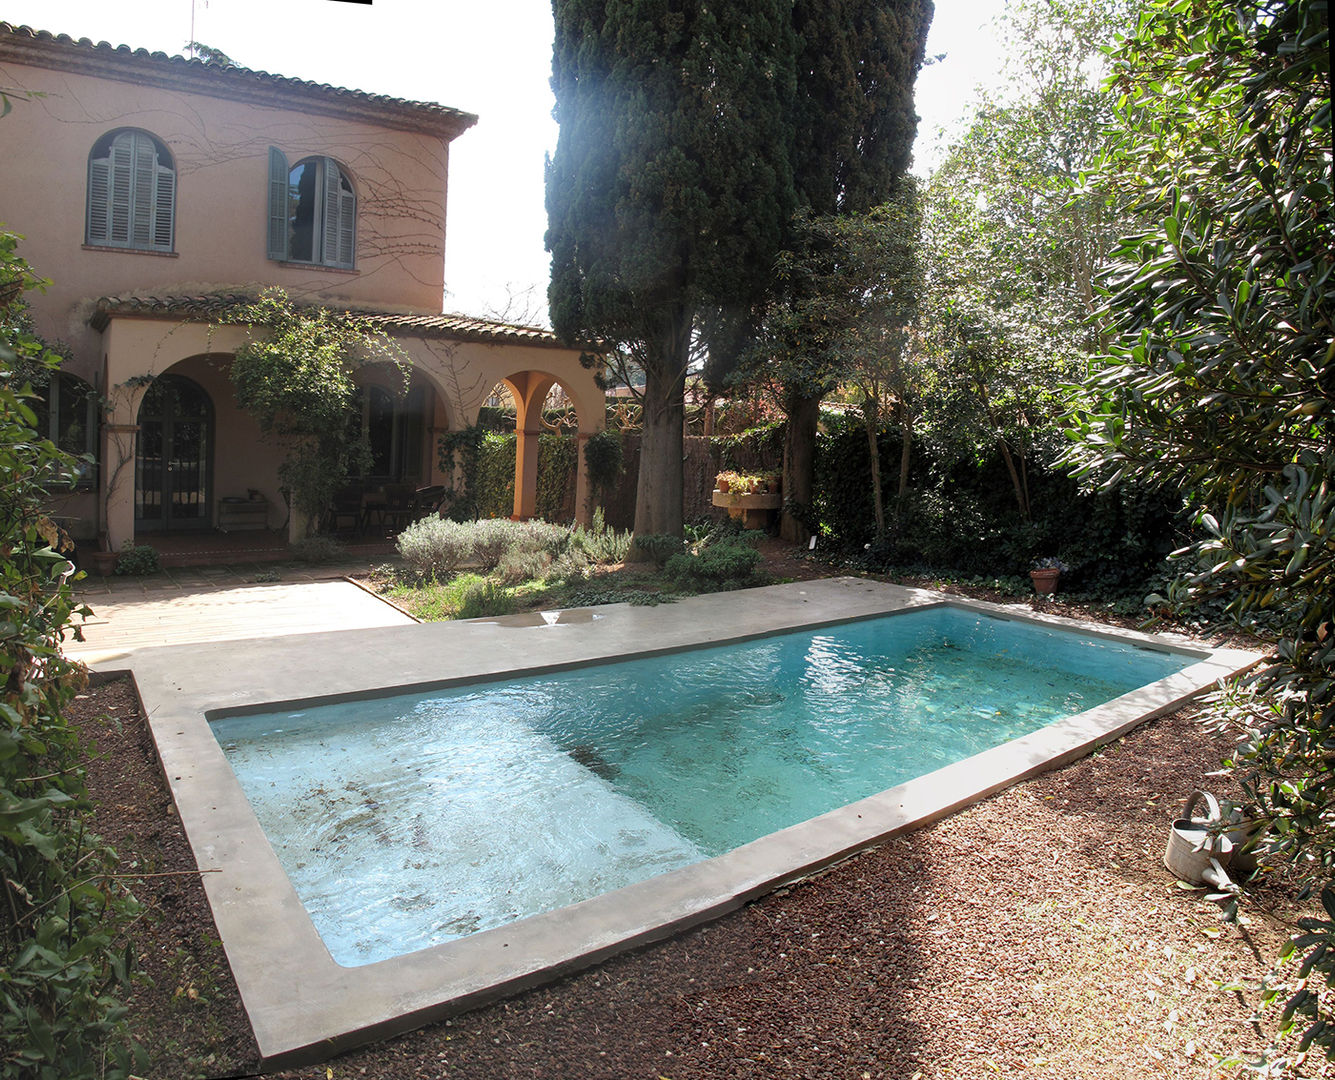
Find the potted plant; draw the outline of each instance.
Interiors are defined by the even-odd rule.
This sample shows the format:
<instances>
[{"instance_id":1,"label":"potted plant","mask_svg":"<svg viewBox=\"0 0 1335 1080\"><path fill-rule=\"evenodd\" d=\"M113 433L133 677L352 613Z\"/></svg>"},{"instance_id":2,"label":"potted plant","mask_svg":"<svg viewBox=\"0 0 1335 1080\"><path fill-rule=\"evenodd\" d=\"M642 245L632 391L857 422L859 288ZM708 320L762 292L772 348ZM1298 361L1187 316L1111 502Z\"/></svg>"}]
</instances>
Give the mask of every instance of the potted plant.
<instances>
[{"instance_id":1,"label":"potted plant","mask_svg":"<svg viewBox=\"0 0 1335 1080\"><path fill-rule=\"evenodd\" d=\"M716 490L722 493L729 493L740 476L734 471L728 470L718 472L716 479Z\"/></svg>"},{"instance_id":2,"label":"potted plant","mask_svg":"<svg viewBox=\"0 0 1335 1080\"><path fill-rule=\"evenodd\" d=\"M1037 593L1044 595L1051 595L1055 590L1061 573L1069 568L1057 558L1046 558L1036 561L1030 571L1030 575Z\"/></svg>"}]
</instances>

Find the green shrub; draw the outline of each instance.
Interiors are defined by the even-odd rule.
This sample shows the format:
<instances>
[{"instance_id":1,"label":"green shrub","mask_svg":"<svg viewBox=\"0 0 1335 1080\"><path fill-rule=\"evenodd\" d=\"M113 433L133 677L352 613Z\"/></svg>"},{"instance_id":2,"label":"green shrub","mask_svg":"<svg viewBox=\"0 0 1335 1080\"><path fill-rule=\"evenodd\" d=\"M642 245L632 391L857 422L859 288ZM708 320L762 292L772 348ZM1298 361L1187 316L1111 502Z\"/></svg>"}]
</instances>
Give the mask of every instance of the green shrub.
<instances>
[{"instance_id":1,"label":"green shrub","mask_svg":"<svg viewBox=\"0 0 1335 1080\"><path fill-rule=\"evenodd\" d=\"M624 452L619 431L614 428L606 428L588 437L584 451L590 486L595 499L605 498L620 477L624 467Z\"/></svg>"},{"instance_id":2,"label":"green shrub","mask_svg":"<svg viewBox=\"0 0 1335 1080\"><path fill-rule=\"evenodd\" d=\"M409 566L420 575L441 578L446 577L473 554L473 523L463 523L444 518L430 517L412 524L399 535L396 541L396 548Z\"/></svg>"},{"instance_id":3,"label":"green shrub","mask_svg":"<svg viewBox=\"0 0 1335 1080\"><path fill-rule=\"evenodd\" d=\"M504 552L495 570L496 576L504 584L513 586L524 582L544 579L553 566L553 558L547 551L526 550L517 547Z\"/></svg>"},{"instance_id":4,"label":"green shrub","mask_svg":"<svg viewBox=\"0 0 1335 1080\"><path fill-rule=\"evenodd\" d=\"M761 558L760 552L744 540L724 540L702 548L698 554L679 552L668 559L664 569L667 575L686 585L704 583L743 582L751 579Z\"/></svg>"},{"instance_id":5,"label":"green shrub","mask_svg":"<svg viewBox=\"0 0 1335 1080\"><path fill-rule=\"evenodd\" d=\"M116 854L89 831L92 812L84 784L85 749L62 713L86 678L81 666L65 659L60 648L75 615L92 613L76 606L68 580L72 565L54 550L59 532L41 510L49 495L43 480L72 471L75 462L36 431L35 397L28 383L30 373L53 376L59 359L19 323L14 307L0 305L0 474L4 479L0 510L0 592L5 614L0 623L0 910L0 1073L7 1080L119 1080L139 1065L118 996L128 985L136 950L125 935L140 910L116 871ZM16 236L0 231L0 279L32 288L36 281L15 251Z\"/></svg>"},{"instance_id":6,"label":"green shrub","mask_svg":"<svg viewBox=\"0 0 1335 1080\"><path fill-rule=\"evenodd\" d=\"M322 564L336 560L346 555L346 547L339 541L332 537L318 534L294 541L289 548L294 557L300 561L313 564Z\"/></svg>"},{"instance_id":7,"label":"green shrub","mask_svg":"<svg viewBox=\"0 0 1335 1080\"><path fill-rule=\"evenodd\" d=\"M624 562L631 548L632 539L630 531L618 531L607 527L601 506L595 510L591 525L586 529L582 526L576 526L570 533L568 550L582 556L585 561L597 565L610 565Z\"/></svg>"},{"instance_id":8,"label":"green shrub","mask_svg":"<svg viewBox=\"0 0 1335 1080\"><path fill-rule=\"evenodd\" d=\"M463 594L457 618L464 619L501 616L511 614L514 610L514 601L508 590L498 582L486 579L470 584Z\"/></svg>"},{"instance_id":9,"label":"green shrub","mask_svg":"<svg viewBox=\"0 0 1335 1080\"><path fill-rule=\"evenodd\" d=\"M469 535L471 547L471 561L485 571L496 569L505 553L517 542L519 524L506 518L491 518L464 523L462 527Z\"/></svg>"},{"instance_id":10,"label":"green shrub","mask_svg":"<svg viewBox=\"0 0 1335 1080\"><path fill-rule=\"evenodd\" d=\"M151 545L134 545L127 540L117 560L115 572L117 575L136 576L148 576L161 570L159 555Z\"/></svg>"},{"instance_id":11,"label":"green shrub","mask_svg":"<svg viewBox=\"0 0 1335 1080\"><path fill-rule=\"evenodd\" d=\"M662 569L672 556L682 553L684 545L681 538L667 534L647 534L634 537L634 546L648 555L657 565Z\"/></svg>"}]
</instances>

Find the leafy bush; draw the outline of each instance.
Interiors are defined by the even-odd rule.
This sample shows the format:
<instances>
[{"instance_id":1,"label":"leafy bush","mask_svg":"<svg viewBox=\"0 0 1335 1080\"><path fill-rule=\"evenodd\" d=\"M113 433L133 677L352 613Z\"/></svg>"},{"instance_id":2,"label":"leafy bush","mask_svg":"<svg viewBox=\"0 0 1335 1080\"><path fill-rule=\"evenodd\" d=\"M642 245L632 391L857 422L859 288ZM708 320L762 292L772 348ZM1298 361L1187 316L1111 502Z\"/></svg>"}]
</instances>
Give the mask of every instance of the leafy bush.
<instances>
[{"instance_id":1,"label":"leafy bush","mask_svg":"<svg viewBox=\"0 0 1335 1080\"><path fill-rule=\"evenodd\" d=\"M631 548L632 539L630 531L618 531L607 527L601 506L595 510L591 524L587 529L577 525L569 533L568 550L583 557L587 562L597 565L610 565L624 562Z\"/></svg>"},{"instance_id":2,"label":"leafy bush","mask_svg":"<svg viewBox=\"0 0 1335 1080\"><path fill-rule=\"evenodd\" d=\"M667 575L684 584L742 582L750 580L754 575L761 558L760 552L745 540L727 539L705 546L696 554L683 551L673 555L667 560L664 570Z\"/></svg>"},{"instance_id":3,"label":"leafy bush","mask_svg":"<svg viewBox=\"0 0 1335 1080\"><path fill-rule=\"evenodd\" d=\"M137 576L147 576L157 572L161 569L158 553L151 545L134 545L127 540L118 558L115 570L116 575Z\"/></svg>"},{"instance_id":4,"label":"leafy bush","mask_svg":"<svg viewBox=\"0 0 1335 1080\"><path fill-rule=\"evenodd\" d=\"M421 575L440 578L449 575L461 564L471 557L473 550L473 531L470 523L462 523L450 519L431 517L412 524L399 535L396 541L396 548L411 568Z\"/></svg>"},{"instance_id":5,"label":"leafy bush","mask_svg":"<svg viewBox=\"0 0 1335 1080\"><path fill-rule=\"evenodd\" d=\"M542 580L554 566L552 556L546 551L525 550L519 546L504 552L495 570L496 577L505 585L515 585L528 581Z\"/></svg>"},{"instance_id":6,"label":"leafy bush","mask_svg":"<svg viewBox=\"0 0 1335 1080\"><path fill-rule=\"evenodd\" d=\"M624 453L619 431L613 428L606 428L588 437L584 451L590 486L595 499L605 498L622 473L624 466Z\"/></svg>"},{"instance_id":7,"label":"leafy bush","mask_svg":"<svg viewBox=\"0 0 1335 1080\"><path fill-rule=\"evenodd\" d=\"M508 590L499 583L488 579L484 579L470 585L464 592L457 618L464 619L501 616L511 614L514 610L514 601Z\"/></svg>"},{"instance_id":8,"label":"leafy bush","mask_svg":"<svg viewBox=\"0 0 1335 1080\"><path fill-rule=\"evenodd\" d=\"M646 534L634 537L634 546L646 554L657 564L662 569L672 556L682 553L684 545L681 538L668 534Z\"/></svg>"},{"instance_id":9,"label":"leafy bush","mask_svg":"<svg viewBox=\"0 0 1335 1080\"><path fill-rule=\"evenodd\" d=\"M117 1080L139 1064L117 996L128 985L135 949L123 937L139 907L116 875L116 854L88 830L91 814L83 777L84 748L61 714L85 679L82 667L64 659L59 649L75 615L91 615L87 608L76 608L68 581L73 566L53 549L59 534L40 509L47 497L44 479L70 472L75 463L36 431L35 396L19 372L39 368L51 376L59 360L14 319L13 309L0 300L0 475L5 479L0 509L0 593L6 613L0 625L0 937L0 1075L9 1080ZM0 278L32 288L36 281L15 251L17 236L0 231Z\"/></svg>"},{"instance_id":10,"label":"leafy bush","mask_svg":"<svg viewBox=\"0 0 1335 1080\"><path fill-rule=\"evenodd\" d=\"M505 518L490 518L462 524L462 530L468 534L471 544L471 560L485 571L490 571L496 568L505 554L518 540L518 523Z\"/></svg>"}]
</instances>

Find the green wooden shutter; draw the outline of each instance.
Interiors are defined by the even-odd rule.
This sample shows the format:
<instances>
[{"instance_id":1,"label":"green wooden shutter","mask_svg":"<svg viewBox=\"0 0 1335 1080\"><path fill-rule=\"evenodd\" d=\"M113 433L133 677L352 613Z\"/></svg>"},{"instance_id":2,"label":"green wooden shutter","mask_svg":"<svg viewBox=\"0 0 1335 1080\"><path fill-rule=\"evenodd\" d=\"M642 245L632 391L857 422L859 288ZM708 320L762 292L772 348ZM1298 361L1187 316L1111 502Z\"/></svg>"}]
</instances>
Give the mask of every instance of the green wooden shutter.
<instances>
[{"instance_id":1,"label":"green wooden shutter","mask_svg":"<svg viewBox=\"0 0 1335 1080\"><path fill-rule=\"evenodd\" d=\"M109 218L111 163L109 158L90 159L89 165L86 242L92 245L108 243L110 233Z\"/></svg>"},{"instance_id":2,"label":"green wooden shutter","mask_svg":"<svg viewBox=\"0 0 1335 1080\"><path fill-rule=\"evenodd\" d=\"M171 252L174 244L175 173L172 168L159 162L156 172L156 185L153 210L153 223L152 246L155 250Z\"/></svg>"},{"instance_id":3,"label":"green wooden shutter","mask_svg":"<svg viewBox=\"0 0 1335 1080\"><path fill-rule=\"evenodd\" d=\"M125 132L115 138L110 149L109 217L108 242L127 247L130 243L133 191L133 133Z\"/></svg>"},{"instance_id":4,"label":"green wooden shutter","mask_svg":"<svg viewBox=\"0 0 1335 1080\"><path fill-rule=\"evenodd\" d=\"M285 155L275 147L269 147L268 185L268 203L267 254L270 259L284 261L288 259L288 177L289 171Z\"/></svg>"},{"instance_id":5,"label":"green wooden shutter","mask_svg":"<svg viewBox=\"0 0 1335 1080\"><path fill-rule=\"evenodd\" d=\"M130 245L138 249L151 249L153 245L153 231L157 162L156 148L150 140L131 132L131 168Z\"/></svg>"},{"instance_id":6,"label":"green wooden shutter","mask_svg":"<svg viewBox=\"0 0 1335 1080\"><path fill-rule=\"evenodd\" d=\"M355 241L356 199L349 180L342 176L340 188L339 230L338 251L338 262L340 266L353 267L355 259Z\"/></svg>"}]
</instances>

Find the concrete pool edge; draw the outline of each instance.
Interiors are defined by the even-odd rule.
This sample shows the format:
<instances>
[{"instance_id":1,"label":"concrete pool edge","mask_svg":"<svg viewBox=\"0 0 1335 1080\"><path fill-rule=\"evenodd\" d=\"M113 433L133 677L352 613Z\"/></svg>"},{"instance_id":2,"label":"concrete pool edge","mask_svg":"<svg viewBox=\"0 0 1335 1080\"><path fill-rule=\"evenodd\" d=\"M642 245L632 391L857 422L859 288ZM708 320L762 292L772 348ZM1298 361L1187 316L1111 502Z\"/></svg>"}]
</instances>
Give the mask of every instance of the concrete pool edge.
<instances>
[{"instance_id":1,"label":"concrete pool edge","mask_svg":"<svg viewBox=\"0 0 1335 1080\"><path fill-rule=\"evenodd\" d=\"M1258 659L1240 650L1215 650L1177 637L1158 637L847 577L702 597L655 609L613 605L587 624L516 627L483 622L439 624L142 650L129 659L172 791L201 871L207 894L266 1068L304 1063L468 1009L718 916L786 882L804 877L883 839L931 821L1019 780L1082 755ZM670 651L940 603L1203 656L1185 671L1001 747L753 842L731 853L588 901L403 957L357 968L340 968L329 956L261 831L204 718L209 713L243 711L281 701L396 692L400 687L503 674L517 667L578 665L637 655L626 643L639 640Z\"/></svg>"}]
</instances>

